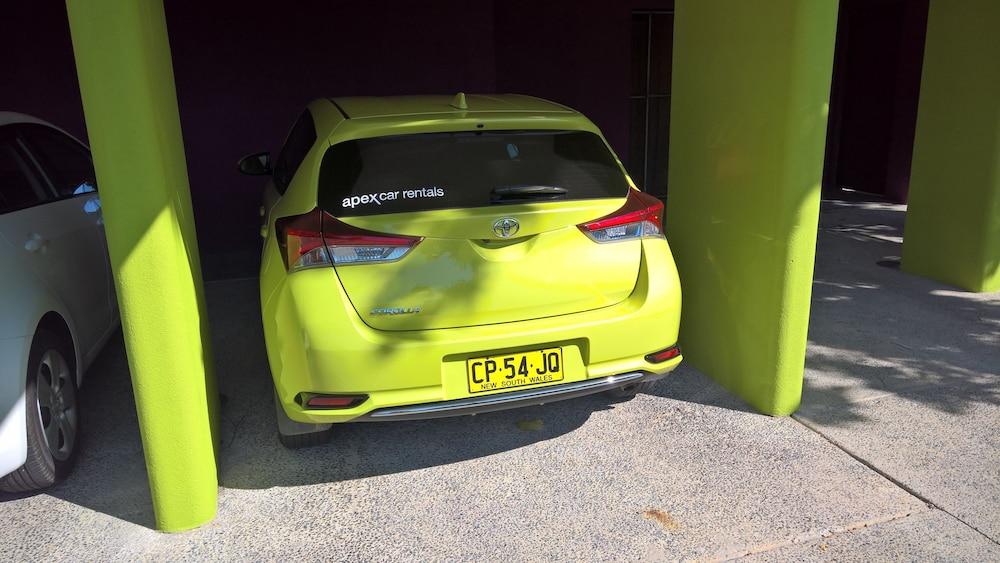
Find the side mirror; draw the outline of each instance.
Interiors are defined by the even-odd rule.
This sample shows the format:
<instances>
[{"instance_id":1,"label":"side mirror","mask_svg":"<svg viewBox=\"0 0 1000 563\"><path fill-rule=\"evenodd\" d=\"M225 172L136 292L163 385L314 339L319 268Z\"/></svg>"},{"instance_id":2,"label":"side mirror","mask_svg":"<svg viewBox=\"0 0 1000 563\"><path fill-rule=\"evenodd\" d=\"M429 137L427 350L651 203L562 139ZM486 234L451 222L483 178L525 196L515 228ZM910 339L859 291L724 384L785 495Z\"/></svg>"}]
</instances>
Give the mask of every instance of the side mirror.
<instances>
[{"instance_id":1,"label":"side mirror","mask_svg":"<svg viewBox=\"0 0 1000 563\"><path fill-rule=\"evenodd\" d=\"M239 162L239 171L244 174L258 176L272 174L272 170L271 166L270 157L268 152L260 152L243 157Z\"/></svg>"}]
</instances>

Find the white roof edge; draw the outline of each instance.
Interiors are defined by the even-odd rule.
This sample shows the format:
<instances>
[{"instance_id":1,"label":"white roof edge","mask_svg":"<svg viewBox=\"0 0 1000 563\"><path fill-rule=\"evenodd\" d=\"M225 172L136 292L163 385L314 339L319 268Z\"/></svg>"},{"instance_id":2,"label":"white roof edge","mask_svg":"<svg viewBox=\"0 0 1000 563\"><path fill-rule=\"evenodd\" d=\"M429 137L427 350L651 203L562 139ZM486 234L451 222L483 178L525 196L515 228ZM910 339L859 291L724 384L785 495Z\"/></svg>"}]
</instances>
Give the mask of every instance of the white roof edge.
<instances>
[{"instance_id":1,"label":"white roof edge","mask_svg":"<svg viewBox=\"0 0 1000 563\"><path fill-rule=\"evenodd\" d=\"M0 111L0 125L4 125L16 123L35 123L57 128L52 124L36 117L26 114L8 111Z\"/></svg>"},{"instance_id":2,"label":"white roof edge","mask_svg":"<svg viewBox=\"0 0 1000 563\"><path fill-rule=\"evenodd\" d=\"M51 123L36 117L30 115L17 112L7 111L0 111L0 126L24 123L39 124L55 129L72 138L78 142L86 146L87 145L74 136L63 129Z\"/></svg>"}]
</instances>

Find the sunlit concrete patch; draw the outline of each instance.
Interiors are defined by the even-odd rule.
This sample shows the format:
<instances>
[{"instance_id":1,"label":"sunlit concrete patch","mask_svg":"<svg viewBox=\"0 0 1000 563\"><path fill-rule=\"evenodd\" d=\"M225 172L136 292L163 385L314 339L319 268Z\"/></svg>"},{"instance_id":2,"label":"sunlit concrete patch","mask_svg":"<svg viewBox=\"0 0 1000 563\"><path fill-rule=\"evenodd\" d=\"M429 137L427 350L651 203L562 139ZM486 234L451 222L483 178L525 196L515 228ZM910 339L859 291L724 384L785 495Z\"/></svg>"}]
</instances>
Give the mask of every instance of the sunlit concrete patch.
<instances>
[{"instance_id":1,"label":"sunlit concrete patch","mask_svg":"<svg viewBox=\"0 0 1000 563\"><path fill-rule=\"evenodd\" d=\"M877 265L881 257L899 253L899 244L872 240L860 241L838 232L822 231L819 236L803 400L801 413L819 418L821 410L842 423L856 415L850 404L921 388L926 401L952 410L963 405L943 402L947 397L963 397L966 402L998 402L1000 383L1000 294L975 294L958 291L936 283ZM903 206L890 206L869 219L902 226ZM844 203L837 211L842 222L864 222L864 205L853 208Z\"/></svg>"},{"instance_id":2,"label":"sunlit concrete patch","mask_svg":"<svg viewBox=\"0 0 1000 563\"><path fill-rule=\"evenodd\" d=\"M1000 425L1000 400L973 402L949 389L934 389L945 398L930 402L918 391L893 394L865 403L853 405L852 411L859 423L837 424L833 415L817 410L799 416L841 446L994 540L1000 542Z\"/></svg>"},{"instance_id":3,"label":"sunlit concrete patch","mask_svg":"<svg viewBox=\"0 0 1000 563\"><path fill-rule=\"evenodd\" d=\"M205 546L224 536L267 558L307 553L313 537L337 537L346 558L562 558L617 559L661 554L686 558L709 558L763 542L778 541L864 519L923 509L923 504L792 420L755 416L697 372L686 369L655 387L655 394L616 404L595 398L460 419L340 427L331 446L298 452L285 451L272 437L268 412L250 413L225 457L223 506L214 530L194 533ZM535 432L518 432L518 420L544 420L543 428ZM277 529L264 535L251 532L259 518Z\"/></svg>"},{"instance_id":4,"label":"sunlit concrete patch","mask_svg":"<svg viewBox=\"0 0 1000 563\"><path fill-rule=\"evenodd\" d=\"M596 397L467 418L341 426L328 446L297 451L283 449L275 437L268 368L262 344L256 280L210 283L206 287L223 405L219 517L207 527L177 536L152 532L152 513L124 353L119 339L99 358L85 388L87 440L79 468L67 482L42 495L0 501L0 539L0 552L17 559L315 559L329 556L345 559L714 559L758 552L758 557L866 559L899 552L901 559L964 558L977 550L992 559L984 536L917 498L842 450L846 449L988 535L997 521L996 454L995 346L966 335L991 333L997 308L933 291L948 288L874 265L880 257L894 253L893 243L821 233L815 295L847 298L813 303L805 398L799 418L824 434L816 434L794 419L759 416L688 364L631 402L619 403Z\"/></svg>"},{"instance_id":5,"label":"sunlit concrete patch","mask_svg":"<svg viewBox=\"0 0 1000 563\"><path fill-rule=\"evenodd\" d=\"M254 281L207 284L220 384L225 394L219 516L210 526L175 536L153 532L142 457L120 342L103 354L91 383L96 392L88 410L91 433L79 470L64 484L47 494L0 503L0 521L18 521L18 527L0 526L0 547L17 544L21 558L164 559L314 559L332 554L344 559L537 559L710 558L764 544L778 543L863 521L924 509L924 504L793 420L757 415L690 366L654 386L654 393L621 404L595 397L472 417L411 422L346 425L337 428L331 445L296 452L284 449L276 440L265 356L262 351ZM528 432L517 427L522 421L536 421Z\"/></svg>"},{"instance_id":6,"label":"sunlit concrete patch","mask_svg":"<svg viewBox=\"0 0 1000 563\"><path fill-rule=\"evenodd\" d=\"M0 505L0 559L7 561L68 561L97 560L120 561L134 559L145 551L148 545L157 541L162 535L147 527L138 525L106 513L94 510L44 494L13 500L7 500Z\"/></svg>"},{"instance_id":7,"label":"sunlit concrete patch","mask_svg":"<svg viewBox=\"0 0 1000 563\"><path fill-rule=\"evenodd\" d=\"M864 523L850 530L832 531L822 537L773 548L751 556L743 560L751 562L788 561L808 562L813 561L855 561L864 562L880 560L907 561L927 560L961 562L994 561L1000 559L1000 546L940 510L929 510L881 523Z\"/></svg>"},{"instance_id":8,"label":"sunlit concrete patch","mask_svg":"<svg viewBox=\"0 0 1000 563\"><path fill-rule=\"evenodd\" d=\"M903 240L896 229L890 225L839 225L828 227L828 230L832 232L845 233L867 237L882 241L901 244ZM858 240L855 236L853 240Z\"/></svg>"},{"instance_id":9,"label":"sunlit concrete patch","mask_svg":"<svg viewBox=\"0 0 1000 563\"><path fill-rule=\"evenodd\" d=\"M978 293L966 291L947 289L937 289L930 291L931 295L945 297L956 298L976 303L986 303L1000 306L1000 292L986 293Z\"/></svg>"},{"instance_id":10,"label":"sunlit concrete patch","mask_svg":"<svg viewBox=\"0 0 1000 563\"><path fill-rule=\"evenodd\" d=\"M884 241L860 240L836 231L825 231L819 237L803 403L796 417L871 465L996 540L1000 531L1000 376L1000 294L974 294L876 265L880 256L899 254L899 244ZM872 213L871 220L901 225L902 211L842 207L839 211L842 221ZM869 291L867 286L879 286L879 291Z\"/></svg>"},{"instance_id":11,"label":"sunlit concrete patch","mask_svg":"<svg viewBox=\"0 0 1000 563\"><path fill-rule=\"evenodd\" d=\"M832 415L840 419L852 408L849 404L873 400L889 395L921 389L929 393L929 400L945 400L950 397L961 396L972 402L1000 402L1000 374L956 365L947 358L964 354L961 348L943 345L929 345L920 350L900 342L890 335L886 335L880 345L885 348L881 354L868 354L855 349L827 346L811 341L808 346L805 378L806 400L800 410L800 414L819 416L820 411L829 408L838 411ZM940 388L950 388L948 395L939 394ZM983 340L992 340L992 335Z\"/></svg>"}]
</instances>

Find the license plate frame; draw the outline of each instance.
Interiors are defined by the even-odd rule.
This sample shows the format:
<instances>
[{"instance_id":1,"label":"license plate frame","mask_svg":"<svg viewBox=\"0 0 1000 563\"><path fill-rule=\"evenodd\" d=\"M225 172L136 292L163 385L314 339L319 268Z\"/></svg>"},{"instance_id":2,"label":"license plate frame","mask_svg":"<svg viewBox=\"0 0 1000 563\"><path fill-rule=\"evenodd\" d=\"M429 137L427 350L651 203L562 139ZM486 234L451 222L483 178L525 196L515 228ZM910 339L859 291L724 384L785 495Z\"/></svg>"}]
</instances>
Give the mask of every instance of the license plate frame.
<instances>
[{"instance_id":1,"label":"license plate frame","mask_svg":"<svg viewBox=\"0 0 1000 563\"><path fill-rule=\"evenodd\" d=\"M565 367L562 347L550 347L538 349L470 358L466 360L466 379L470 395L493 391L505 391L519 388L537 386L564 380L565 376Z\"/></svg>"}]
</instances>

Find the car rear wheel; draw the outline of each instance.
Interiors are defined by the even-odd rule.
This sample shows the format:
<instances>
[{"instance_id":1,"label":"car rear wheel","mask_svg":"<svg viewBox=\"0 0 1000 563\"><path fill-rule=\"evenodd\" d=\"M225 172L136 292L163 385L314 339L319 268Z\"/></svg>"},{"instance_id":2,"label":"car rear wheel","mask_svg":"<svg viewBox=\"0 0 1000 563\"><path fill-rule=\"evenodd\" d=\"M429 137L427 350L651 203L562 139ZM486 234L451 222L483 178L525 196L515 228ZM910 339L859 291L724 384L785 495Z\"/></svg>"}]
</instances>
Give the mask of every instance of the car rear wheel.
<instances>
[{"instance_id":1,"label":"car rear wheel","mask_svg":"<svg viewBox=\"0 0 1000 563\"><path fill-rule=\"evenodd\" d=\"M318 446L328 443L331 437L332 429L332 424L310 424L297 422L289 418L282 407L276 392L274 398L278 438L282 445L290 449L297 449Z\"/></svg>"},{"instance_id":2,"label":"car rear wheel","mask_svg":"<svg viewBox=\"0 0 1000 563\"><path fill-rule=\"evenodd\" d=\"M625 401L630 400L635 397L638 393L649 393L654 383L651 381L643 381L645 382L636 383L617 388L611 389L605 392L606 396L618 401Z\"/></svg>"},{"instance_id":3,"label":"car rear wheel","mask_svg":"<svg viewBox=\"0 0 1000 563\"><path fill-rule=\"evenodd\" d=\"M51 486L69 474L76 460L80 438L80 412L75 372L72 367L72 348L51 332L40 330L35 337L30 351L25 395L27 416L27 454L25 463L20 468L0 479L0 490L8 492L27 492Z\"/></svg>"}]
</instances>

